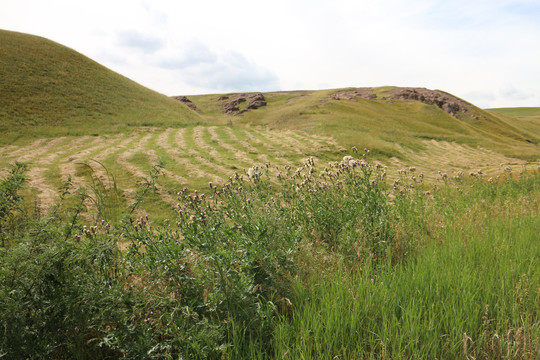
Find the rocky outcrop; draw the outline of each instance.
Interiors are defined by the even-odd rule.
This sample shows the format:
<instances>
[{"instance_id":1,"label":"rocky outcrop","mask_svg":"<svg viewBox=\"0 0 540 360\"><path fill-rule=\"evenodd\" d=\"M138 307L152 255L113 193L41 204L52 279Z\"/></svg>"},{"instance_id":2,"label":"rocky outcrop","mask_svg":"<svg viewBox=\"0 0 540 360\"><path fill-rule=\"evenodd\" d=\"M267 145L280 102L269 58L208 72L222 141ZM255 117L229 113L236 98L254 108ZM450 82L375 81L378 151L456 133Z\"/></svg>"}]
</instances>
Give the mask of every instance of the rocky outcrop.
<instances>
[{"instance_id":1,"label":"rocky outcrop","mask_svg":"<svg viewBox=\"0 0 540 360\"><path fill-rule=\"evenodd\" d=\"M430 105L434 105L440 108L455 118L458 113L468 113L470 105L462 100L449 94L439 91L422 88L397 88L392 91L392 99L405 100L415 100Z\"/></svg>"},{"instance_id":2,"label":"rocky outcrop","mask_svg":"<svg viewBox=\"0 0 540 360\"><path fill-rule=\"evenodd\" d=\"M370 100L374 100L378 97L371 88L354 88L356 89L341 91L334 94L330 95L330 98L334 100L349 100L356 101L357 98L360 98Z\"/></svg>"},{"instance_id":3,"label":"rocky outcrop","mask_svg":"<svg viewBox=\"0 0 540 360\"><path fill-rule=\"evenodd\" d=\"M249 95L244 94L238 95L234 98L229 100L229 97L223 96L217 99L219 101L230 100L225 102L222 106L224 114L233 116L241 114L251 110L254 110L267 104L264 95L261 93L257 93ZM244 102L247 102L247 106L242 109L238 105Z\"/></svg>"},{"instance_id":4,"label":"rocky outcrop","mask_svg":"<svg viewBox=\"0 0 540 360\"><path fill-rule=\"evenodd\" d=\"M426 88L403 88L399 87L391 90L388 97L383 97L379 100L415 100L430 105L435 105L455 118L460 113L470 113L471 105L456 97L441 91L425 89ZM339 91L329 96L334 100L348 100L355 101L359 98L370 100L377 100L377 95L374 93L372 88L354 88L354 89ZM474 119L478 120L478 115L471 115Z\"/></svg>"},{"instance_id":5,"label":"rocky outcrop","mask_svg":"<svg viewBox=\"0 0 540 360\"><path fill-rule=\"evenodd\" d=\"M197 108L195 104L193 104L191 100L190 100L185 96L177 96L172 98L179 101L185 104L192 110L196 112L201 113L201 111Z\"/></svg>"}]
</instances>

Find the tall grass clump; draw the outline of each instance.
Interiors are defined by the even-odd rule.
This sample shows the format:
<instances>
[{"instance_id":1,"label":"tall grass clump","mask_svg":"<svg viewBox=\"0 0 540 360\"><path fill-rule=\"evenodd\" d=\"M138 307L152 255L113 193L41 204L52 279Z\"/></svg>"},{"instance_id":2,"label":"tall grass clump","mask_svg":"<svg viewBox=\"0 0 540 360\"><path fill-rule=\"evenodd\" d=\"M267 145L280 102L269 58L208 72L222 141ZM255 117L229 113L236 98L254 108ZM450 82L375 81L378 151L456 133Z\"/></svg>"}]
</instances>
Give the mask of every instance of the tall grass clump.
<instances>
[{"instance_id":1,"label":"tall grass clump","mask_svg":"<svg viewBox=\"0 0 540 360\"><path fill-rule=\"evenodd\" d=\"M105 165L98 161L94 160L94 167L89 163L84 163L80 164L81 172L87 174L90 178L90 182L87 188L88 200L94 209L95 220L108 219L113 222L117 222L120 218L124 204L123 193L119 188L115 175L109 171ZM96 166L102 169L105 175L101 179L95 168Z\"/></svg>"}]
</instances>

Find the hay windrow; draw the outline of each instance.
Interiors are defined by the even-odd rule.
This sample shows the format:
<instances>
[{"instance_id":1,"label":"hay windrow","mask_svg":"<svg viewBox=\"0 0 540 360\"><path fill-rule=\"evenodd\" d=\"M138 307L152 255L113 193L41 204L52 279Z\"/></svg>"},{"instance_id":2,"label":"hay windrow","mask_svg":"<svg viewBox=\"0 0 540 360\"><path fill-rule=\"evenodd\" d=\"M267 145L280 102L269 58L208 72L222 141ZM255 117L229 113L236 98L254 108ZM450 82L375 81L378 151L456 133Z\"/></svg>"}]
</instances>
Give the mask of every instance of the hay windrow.
<instances>
[{"instance_id":1,"label":"hay windrow","mask_svg":"<svg viewBox=\"0 0 540 360\"><path fill-rule=\"evenodd\" d=\"M133 176L124 179L118 186L127 194L135 192L136 178L147 177L147 169L158 162L160 155L165 161L165 183L188 187L195 183L200 185L210 181L221 183L227 180L235 171L241 173L243 169L255 165L270 163L280 167L284 165L294 166L303 157L314 153L314 159L318 159L315 151L339 151L344 149L332 138L293 130L281 131L247 127L209 126L196 126L192 128L167 128L163 129L147 128L142 132L95 137L85 136L76 138L62 137L54 139L38 139L23 147L11 145L0 148L0 153L6 165L11 160L30 160L30 187L36 189L39 205L45 208L52 204L57 197L58 178L54 177L58 173L63 182L70 176L75 186L85 185L89 180L88 176L78 175L78 163L88 163L93 169L92 176L102 181L107 181L109 174L117 175L125 171ZM402 154L401 159L391 158L385 161L390 177L392 172L413 166L431 182L440 179L439 171L449 174L479 172L488 175L499 173L507 166L523 166L526 162L484 148L444 141L425 140L421 142L425 150L417 151L395 144L396 150ZM164 201L171 203L171 195L160 189ZM131 161L135 154L140 154L137 161ZM2 169L0 175L5 176L8 170ZM97 163L106 164L106 168Z\"/></svg>"},{"instance_id":2,"label":"hay windrow","mask_svg":"<svg viewBox=\"0 0 540 360\"><path fill-rule=\"evenodd\" d=\"M208 131L211 137L211 140L230 153L234 156L235 160L243 162L248 164L253 163L253 160L249 157L247 153L236 148L226 142L218 135L216 131L217 127L208 127Z\"/></svg>"},{"instance_id":3,"label":"hay windrow","mask_svg":"<svg viewBox=\"0 0 540 360\"><path fill-rule=\"evenodd\" d=\"M467 176L471 173L477 174L479 170L486 175L492 175L499 174L506 166L517 165L522 166L526 164L525 161L505 156L480 147L475 148L465 145L443 141L441 142L433 140L429 141L425 140L423 144L427 149L417 152L410 149L404 148L396 144L396 146L406 159L406 161L395 158L391 158L388 164L390 169L402 169L411 166L415 166L418 172L426 175L427 179L440 179L439 172L446 173L450 176L463 171Z\"/></svg>"}]
</instances>

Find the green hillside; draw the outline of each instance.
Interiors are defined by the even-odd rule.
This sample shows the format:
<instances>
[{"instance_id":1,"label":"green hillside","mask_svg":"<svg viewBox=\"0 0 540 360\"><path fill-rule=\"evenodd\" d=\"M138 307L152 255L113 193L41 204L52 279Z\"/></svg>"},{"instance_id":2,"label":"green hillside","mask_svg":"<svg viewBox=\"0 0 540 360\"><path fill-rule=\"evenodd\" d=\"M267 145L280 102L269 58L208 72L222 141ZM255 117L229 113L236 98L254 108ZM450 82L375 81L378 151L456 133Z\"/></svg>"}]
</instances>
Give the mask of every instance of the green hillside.
<instances>
[{"instance_id":1,"label":"green hillside","mask_svg":"<svg viewBox=\"0 0 540 360\"><path fill-rule=\"evenodd\" d=\"M519 108L503 108L489 109L490 112L497 114L499 114L517 119L520 123L522 127L531 133L536 134L540 134L540 107L521 107Z\"/></svg>"},{"instance_id":2,"label":"green hillside","mask_svg":"<svg viewBox=\"0 0 540 360\"><path fill-rule=\"evenodd\" d=\"M155 125L172 125L192 123L200 120L196 113L192 112L183 104L146 88L110 70L73 50L49 40L40 37L8 31L0 30L0 131L3 135L2 140L8 139L10 134L33 134L37 135L72 134L87 134L106 131L117 131L128 126Z\"/></svg>"},{"instance_id":3,"label":"green hillside","mask_svg":"<svg viewBox=\"0 0 540 360\"><path fill-rule=\"evenodd\" d=\"M173 99L150 90L106 68L71 49L40 37L0 30L0 130L3 134L0 143L11 144L17 139L17 143L23 145L26 138L80 135L113 134L143 127L174 128L197 125L252 127L263 130L288 131L301 131L308 135L330 137L343 149L356 145L369 148L382 160L394 157L405 159L404 150L427 151L428 142L447 142L488 149L511 157L536 161L539 152L540 132L537 109L519 110L483 110L446 92L417 88L380 87L376 88L355 88L309 91L285 91L260 94L220 94L191 96Z\"/></svg>"},{"instance_id":4,"label":"green hillside","mask_svg":"<svg viewBox=\"0 0 540 360\"><path fill-rule=\"evenodd\" d=\"M371 149L381 157L400 156L399 145L415 150L424 150L424 141L429 140L454 142L472 146L481 146L510 156L533 160L538 157L540 133L540 129L527 119L511 117L501 113L484 110L444 92L424 89L417 89L427 95L446 99L450 103L459 103L462 109L452 115L439 106L416 100L395 98L397 94L408 89L389 87L381 87L358 90L352 89L342 89L264 93L267 105L235 116L223 115L224 98L235 99L240 94L228 94L192 96L188 97L201 112L201 116L209 120L225 117L230 124L249 125L262 125L269 129L281 129L300 130L318 135L332 136L343 146L348 147L360 144ZM355 96L355 92L369 93L377 97Z\"/></svg>"},{"instance_id":5,"label":"green hillside","mask_svg":"<svg viewBox=\"0 0 540 360\"><path fill-rule=\"evenodd\" d=\"M532 117L540 118L540 107L515 107L513 108L496 108L488 109L489 111L509 116L521 118Z\"/></svg>"}]
</instances>

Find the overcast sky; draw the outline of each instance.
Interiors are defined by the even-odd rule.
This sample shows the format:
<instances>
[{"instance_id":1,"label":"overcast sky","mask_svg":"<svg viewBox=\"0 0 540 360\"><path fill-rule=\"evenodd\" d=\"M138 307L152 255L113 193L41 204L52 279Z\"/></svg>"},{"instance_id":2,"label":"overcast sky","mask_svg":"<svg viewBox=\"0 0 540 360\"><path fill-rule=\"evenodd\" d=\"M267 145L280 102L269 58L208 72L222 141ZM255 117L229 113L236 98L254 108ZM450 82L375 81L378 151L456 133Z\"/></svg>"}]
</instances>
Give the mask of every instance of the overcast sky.
<instances>
[{"instance_id":1,"label":"overcast sky","mask_svg":"<svg viewBox=\"0 0 540 360\"><path fill-rule=\"evenodd\" d=\"M482 107L540 106L540 0L277 0L270 1L236 0L223 1L213 0L106 0L79 1L73 0L0 0L0 28L43 36L72 48L108 67L152 89L167 95L181 95L249 91L298 90L392 85L422 87L444 90Z\"/></svg>"}]
</instances>

